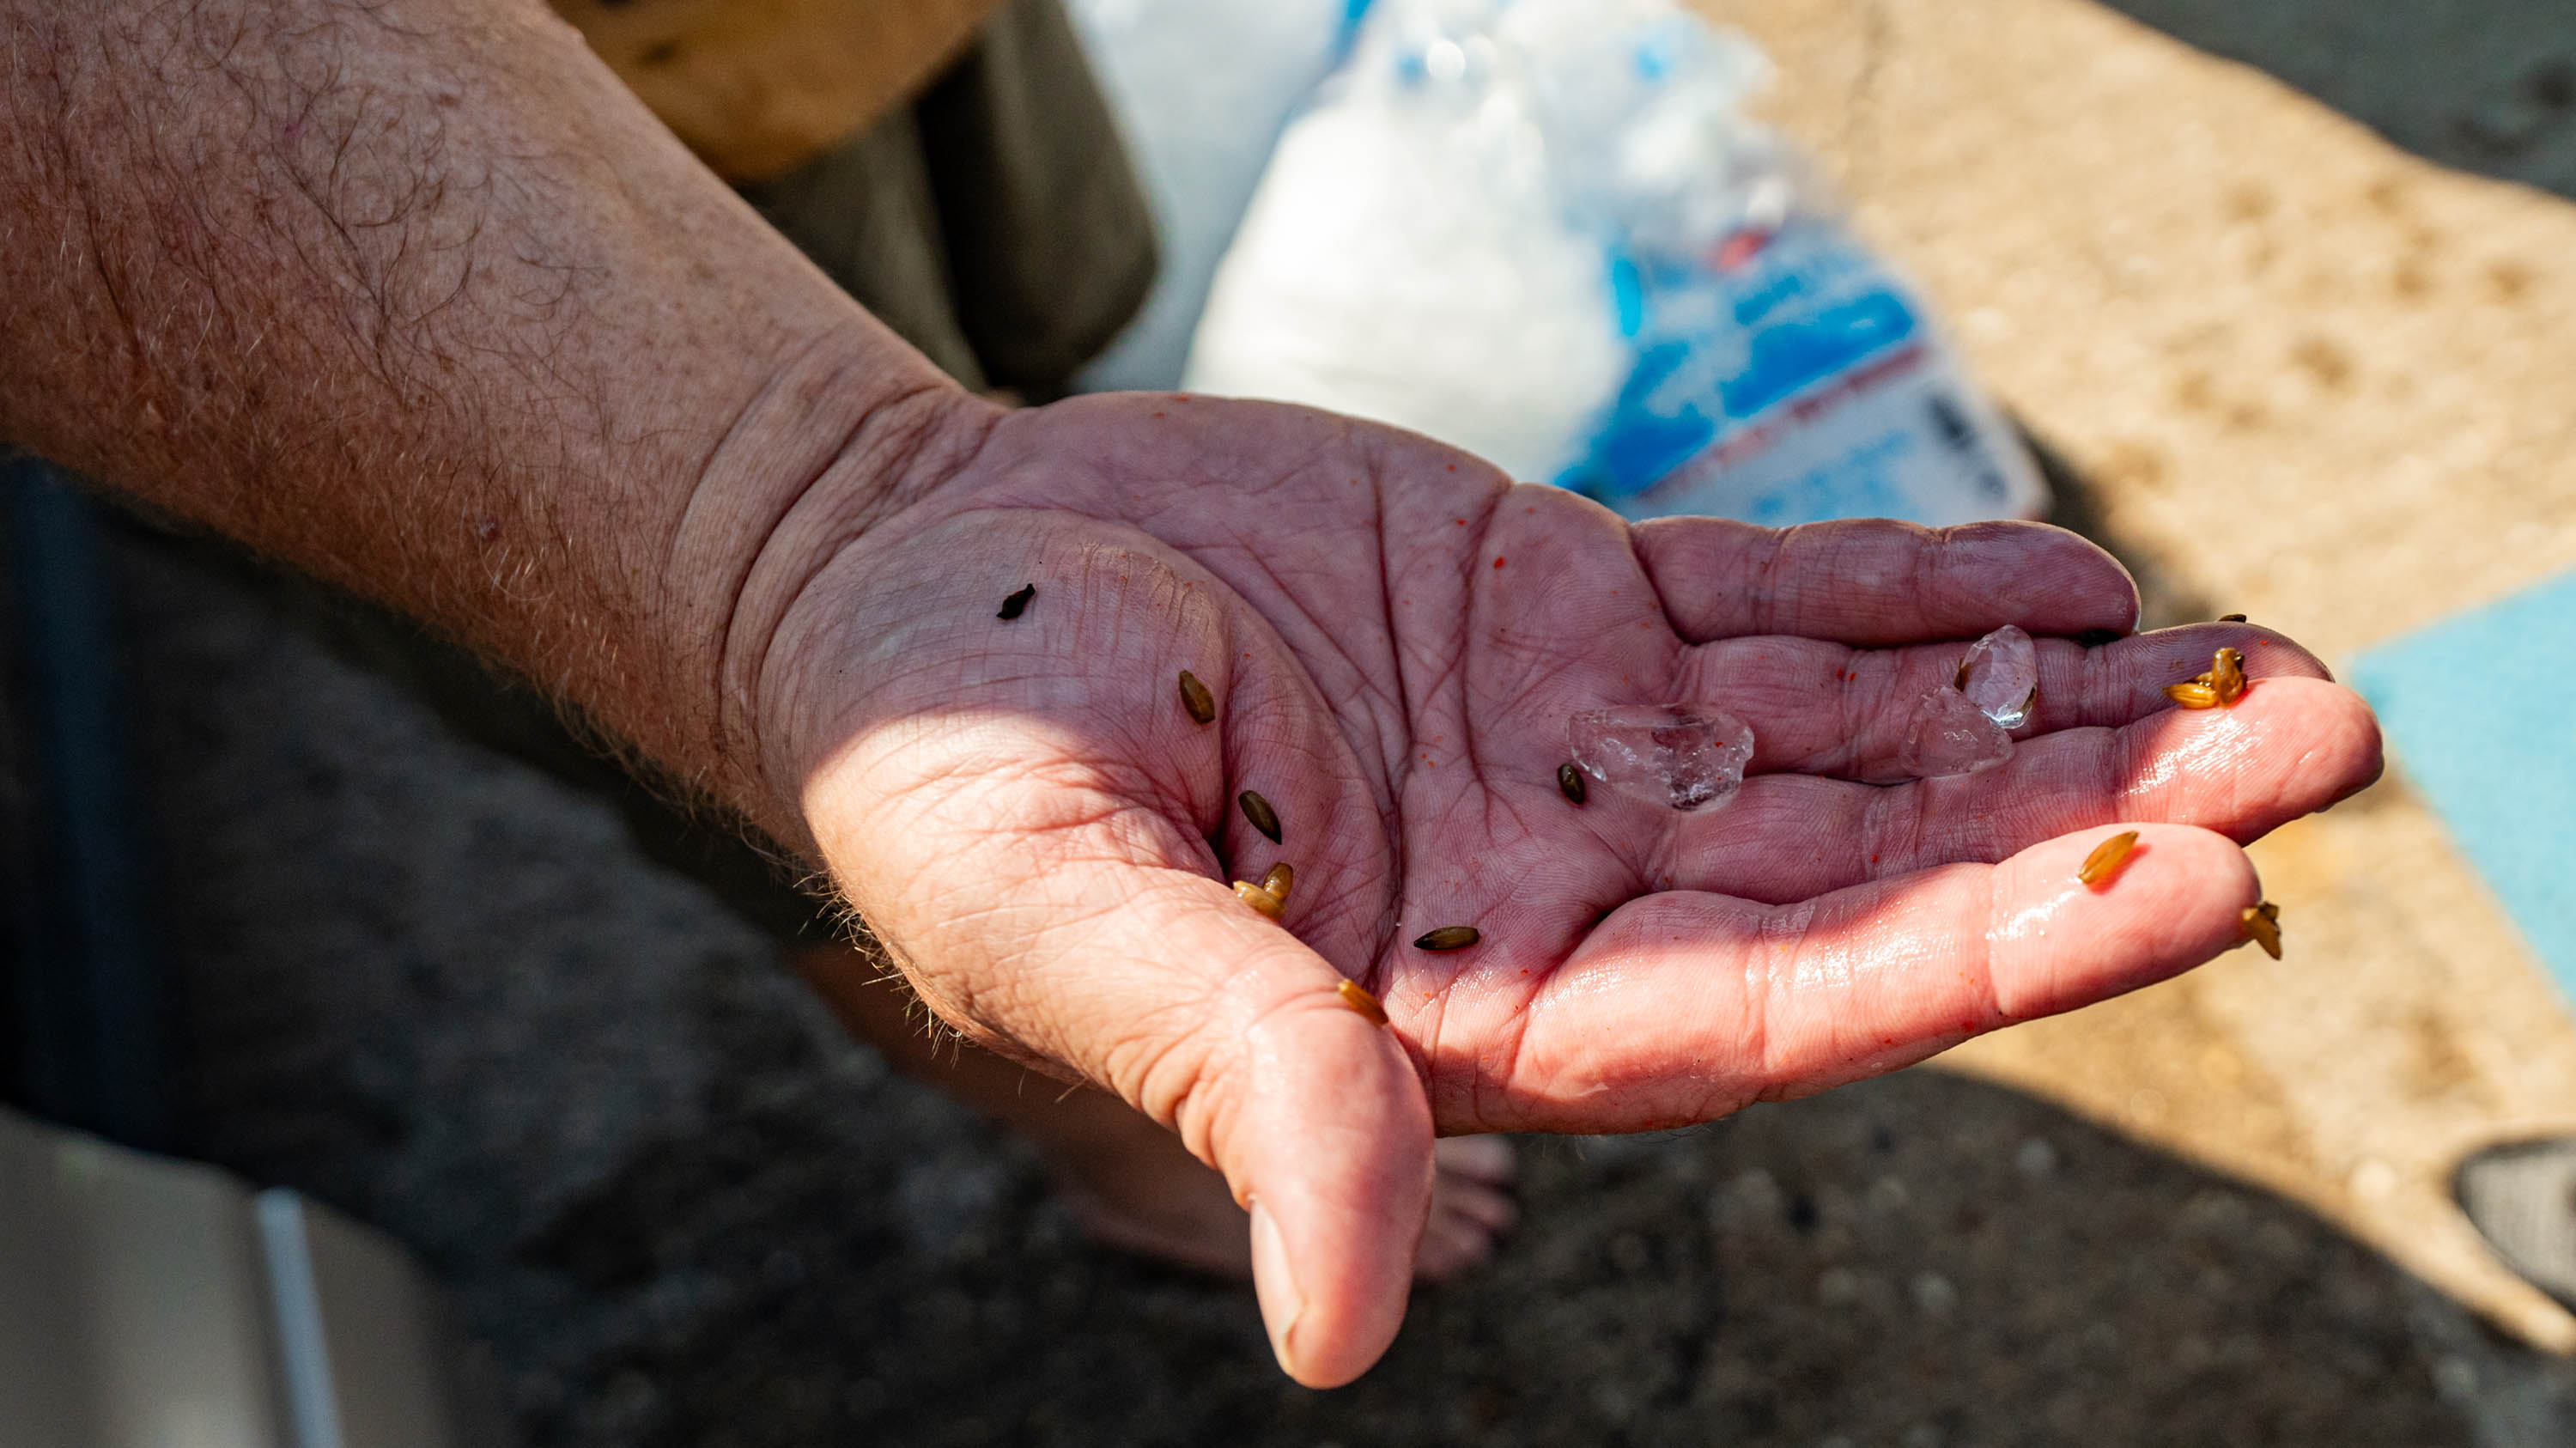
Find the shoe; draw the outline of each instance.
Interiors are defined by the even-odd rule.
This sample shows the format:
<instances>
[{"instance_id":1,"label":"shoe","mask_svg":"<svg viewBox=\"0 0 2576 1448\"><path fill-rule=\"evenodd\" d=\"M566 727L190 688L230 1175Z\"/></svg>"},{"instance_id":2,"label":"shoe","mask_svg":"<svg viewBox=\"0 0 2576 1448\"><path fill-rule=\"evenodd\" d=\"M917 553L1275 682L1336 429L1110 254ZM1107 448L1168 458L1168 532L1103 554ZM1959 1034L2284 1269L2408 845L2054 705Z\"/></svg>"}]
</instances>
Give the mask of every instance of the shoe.
<instances>
[{"instance_id":1,"label":"shoe","mask_svg":"<svg viewBox=\"0 0 2576 1448\"><path fill-rule=\"evenodd\" d=\"M2452 1191L2459 1206L2508 1266L2572 1311L2576 1311L2576 1135L2494 1144L2467 1157L2453 1172Z\"/></svg>"}]
</instances>

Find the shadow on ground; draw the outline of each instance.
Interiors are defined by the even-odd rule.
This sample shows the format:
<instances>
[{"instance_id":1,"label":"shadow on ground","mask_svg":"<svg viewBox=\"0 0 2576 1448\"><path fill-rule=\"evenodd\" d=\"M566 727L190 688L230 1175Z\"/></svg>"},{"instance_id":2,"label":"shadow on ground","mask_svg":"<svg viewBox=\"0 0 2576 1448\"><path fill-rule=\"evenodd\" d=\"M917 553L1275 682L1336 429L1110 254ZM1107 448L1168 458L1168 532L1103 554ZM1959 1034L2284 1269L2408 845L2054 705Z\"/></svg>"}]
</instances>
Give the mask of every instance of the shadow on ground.
<instances>
[{"instance_id":1,"label":"shadow on ground","mask_svg":"<svg viewBox=\"0 0 2576 1448\"><path fill-rule=\"evenodd\" d=\"M2207 52L2254 66L2376 130L2396 144L2444 166L2515 181L2576 199L2576 14L2552 0L2411 0L2407 3L2352 3L2348 0L2101 0L2110 7Z\"/></svg>"},{"instance_id":2,"label":"shadow on ground","mask_svg":"<svg viewBox=\"0 0 2576 1448\"><path fill-rule=\"evenodd\" d=\"M2102 481L2079 470L2071 459L2049 441L2016 421L2016 431L2037 465L2049 489L2050 509L2044 521L2078 534L2110 553L2127 569L2137 586L2140 604L2138 628L2144 631L2206 621L2217 615L2207 599L2186 583L2150 548L2110 525Z\"/></svg>"},{"instance_id":3,"label":"shadow on ground","mask_svg":"<svg viewBox=\"0 0 2576 1448\"><path fill-rule=\"evenodd\" d=\"M194 1148L263 1182L296 1184L392 1230L430 1259L507 1368L532 1443L589 1445L1432 1443L2036 1444L2468 1443L2468 1404L2512 1353L2405 1275L2308 1214L1996 1089L1920 1070L1676 1136L1528 1144L1524 1228L1489 1276L1422 1299L1388 1362L1352 1390L1314 1395L1271 1368L1248 1294L1100 1254L1076 1239L1024 1153L840 1038L756 936L682 881L635 858L610 811L442 735L421 709L283 628L225 580L151 542L122 542L141 756L164 859L167 937L183 982L186 1107Z\"/></svg>"}]
</instances>

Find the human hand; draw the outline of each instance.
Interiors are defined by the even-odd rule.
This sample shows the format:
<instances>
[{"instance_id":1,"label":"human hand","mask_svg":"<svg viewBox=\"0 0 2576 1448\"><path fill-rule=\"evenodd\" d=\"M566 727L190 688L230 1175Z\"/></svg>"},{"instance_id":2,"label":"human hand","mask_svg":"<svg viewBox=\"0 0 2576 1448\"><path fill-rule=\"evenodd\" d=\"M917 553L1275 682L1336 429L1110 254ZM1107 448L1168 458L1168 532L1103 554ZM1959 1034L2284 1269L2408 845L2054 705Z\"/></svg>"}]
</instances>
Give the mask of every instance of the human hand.
<instances>
[{"instance_id":1,"label":"human hand","mask_svg":"<svg viewBox=\"0 0 2576 1448\"><path fill-rule=\"evenodd\" d=\"M829 559L798 594L760 668L755 704L769 777L798 800L820 858L932 1008L976 1041L1038 1066L1098 1082L1177 1131L1250 1207L1260 1303L1283 1368L1310 1385L1345 1383L1377 1359L1399 1325L1429 1188L1434 1131L1632 1131L1694 1122L1903 1066L1976 1033L2132 990L2228 950L2260 889L2238 845L2366 785L2379 768L2375 723L2308 653L2254 627L2210 624L2083 649L2059 636L2134 624L2135 589L2111 558L2063 531L2002 523L1940 533L1875 521L1775 532L1698 518L1630 527L1599 507L1410 435L1296 408L1131 394L996 416L956 466ZM1752 724L1758 745L1743 791L1727 808L1683 814L1596 790L1580 808L1558 792L1571 713L1667 701L1719 706ZM1967 640L2009 622L2040 636L2040 697L2008 764L1970 777L1885 784L1913 701L1955 670ZM2232 710L2173 711L2160 690L2237 646L2259 685ZM2080 887L2076 866L2113 823L2139 828L2143 846L2109 889ZM1284 859L1297 871L1281 925L1253 912L1228 887ZM1234 802L1248 788L1276 805L1283 842L1258 836ZM1430 954L1410 942L1452 923L1482 932L1472 949ZM1194 722L1176 688L1185 668L1214 692L1215 722ZM1383 1030L1336 995L1348 977L1384 1002ZM997 619L1003 597L1034 583L1023 617Z\"/></svg>"}]
</instances>

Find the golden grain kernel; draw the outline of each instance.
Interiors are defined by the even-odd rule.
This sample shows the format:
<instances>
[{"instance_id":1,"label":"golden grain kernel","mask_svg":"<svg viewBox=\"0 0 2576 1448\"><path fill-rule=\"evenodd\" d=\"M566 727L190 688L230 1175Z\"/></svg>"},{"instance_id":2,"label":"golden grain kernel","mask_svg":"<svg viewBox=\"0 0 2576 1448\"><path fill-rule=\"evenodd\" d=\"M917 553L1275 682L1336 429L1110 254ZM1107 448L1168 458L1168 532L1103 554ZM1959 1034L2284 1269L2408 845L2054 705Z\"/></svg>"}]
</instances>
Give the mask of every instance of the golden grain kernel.
<instances>
[{"instance_id":1,"label":"golden grain kernel","mask_svg":"<svg viewBox=\"0 0 2576 1448\"><path fill-rule=\"evenodd\" d=\"M1481 938L1478 930L1470 926L1459 925L1435 928L1413 941L1416 948L1436 952L1454 951L1476 945Z\"/></svg>"},{"instance_id":2,"label":"golden grain kernel","mask_svg":"<svg viewBox=\"0 0 2576 1448\"><path fill-rule=\"evenodd\" d=\"M1288 899L1294 880L1294 871L1292 866L1284 861L1273 865L1263 878L1261 888L1283 903Z\"/></svg>"},{"instance_id":3,"label":"golden grain kernel","mask_svg":"<svg viewBox=\"0 0 2576 1448\"><path fill-rule=\"evenodd\" d=\"M2220 701L2217 690L2209 684L2197 679L2190 682L2166 686L2164 692L2169 699L2184 708L2197 710L2216 707Z\"/></svg>"},{"instance_id":4,"label":"golden grain kernel","mask_svg":"<svg viewBox=\"0 0 2576 1448\"><path fill-rule=\"evenodd\" d=\"M1238 803L1246 819L1262 834L1275 844L1282 842L1282 829L1277 813L1265 798L1256 792L1247 790L1238 795Z\"/></svg>"},{"instance_id":5,"label":"golden grain kernel","mask_svg":"<svg viewBox=\"0 0 2576 1448\"><path fill-rule=\"evenodd\" d=\"M1019 618L1033 598L1037 590L1035 584L1030 584L1006 597L997 614L998 619L1007 621Z\"/></svg>"},{"instance_id":6,"label":"golden grain kernel","mask_svg":"<svg viewBox=\"0 0 2576 1448\"><path fill-rule=\"evenodd\" d=\"M1239 899L1263 915L1273 920L1281 919L1283 910L1283 901L1261 885L1243 881L1234 881L1233 888Z\"/></svg>"},{"instance_id":7,"label":"golden grain kernel","mask_svg":"<svg viewBox=\"0 0 2576 1448\"><path fill-rule=\"evenodd\" d=\"M2248 616L2243 613L2231 613L2220 616L2217 621L2223 622L2240 623L2248 623Z\"/></svg>"},{"instance_id":8,"label":"golden grain kernel","mask_svg":"<svg viewBox=\"0 0 2576 1448\"><path fill-rule=\"evenodd\" d=\"M2139 838L2138 832L2133 830L2118 833L2104 840L2088 854L2078 871L2078 881L2089 887L2104 884L2117 874L2130 856Z\"/></svg>"},{"instance_id":9,"label":"golden grain kernel","mask_svg":"<svg viewBox=\"0 0 2576 1448\"><path fill-rule=\"evenodd\" d=\"M1573 803L1579 806L1586 802L1588 792L1585 778L1581 770L1571 761L1560 765L1557 771L1557 782L1562 793Z\"/></svg>"},{"instance_id":10,"label":"golden grain kernel","mask_svg":"<svg viewBox=\"0 0 2576 1448\"><path fill-rule=\"evenodd\" d=\"M2215 652L2212 668L2206 678L2217 694L2222 706L2232 705L2245 693L2248 684L2242 669L2243 656L2233 647L2222 647Z\"/></svg>"},{"instance_id":11,"label":"golden grain kernel","mask_svg":"<svg viewBox=\"0 0 2576 1448\"><path fill-rule=\"evenodd\" d=\"M2282 958L2281 936L2278 925L2278 907L2267 901L2241 911L2240 932L2242 938L2258 944L2268 956L2277 961Z\"/></svg>"},{"instance_id":12,"label":"golden grain kernel","mask_svg":"<svg viewBox=\"0 0 2576 1448\"><path fill-rule=\"evenodd\" d=\"M1179 672L1179 692L1186 711L1195 722L1206 725L1215 719L1216 707L1212 692L1195 675L1186 669Z\"/></svg>"},{"instance_id":13,"label":"golden grain kernel","mask_svg":"<svg viewBox=\"0 0 2576 1448\"><path fill-rule=\"evenodd\" d=\"M1388 1024L1388 1016L1377 998L1355 982L1345 979L1337 984L1336 994L1347 1008L1369 1020L1371 1024L1382 1027Z\"/></svg>"}]
</instances>

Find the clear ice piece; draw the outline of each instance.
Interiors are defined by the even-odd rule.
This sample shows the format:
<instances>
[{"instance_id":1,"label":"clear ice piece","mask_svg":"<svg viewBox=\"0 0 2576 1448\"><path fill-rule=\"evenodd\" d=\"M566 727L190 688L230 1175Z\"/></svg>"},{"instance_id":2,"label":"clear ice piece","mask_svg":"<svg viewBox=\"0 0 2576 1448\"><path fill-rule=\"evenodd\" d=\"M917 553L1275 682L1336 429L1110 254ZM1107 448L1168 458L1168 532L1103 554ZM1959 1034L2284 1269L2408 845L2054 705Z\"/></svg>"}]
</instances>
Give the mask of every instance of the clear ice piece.
<instances>
[{"instance_id":1,"label":"clear ice piece","mask_svg":"<svg viewBox=\"0 0 2576 1448\"><path fill-rule=\"evenodd\" d=\"M1958 689L1944 685L1925 693L1909 718L1899 763L1906 773L1918 779L1972 774L2009 760L2014 744L2004 729Z\"/></svg>"},{"instance_id":2,"label":"clear ice piece","mask_svg":"<svg viewBox=\"0 0 2576 1448\"><path fill-rule=\"evenodd\" d=\"M2035 647L2029 635L2015 626L2007 625L1979 639L1968 652L1957 674L1958 689L1989 719L2006 731L2025 724L2035 703L2039 677Z\"/></svg>"},{"instance_id":3,"label":"clear ice piece","mask_svg":"<svg viewBox=\"0 0 2576 1448\"><path fill-rule=\"evenodd\" d=\"M1575 763L1590 777L1634 797L1687 812L1725 805L1738 791L1755 745L1753 730L1743 721L1720 711L1674 705L1627 707L1577 713L1568 722L1568 740Z\"/></svg>"}]
</instances>

